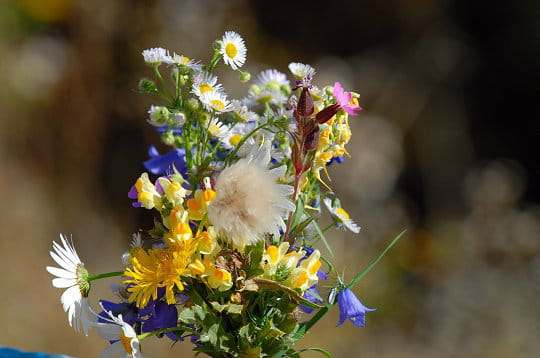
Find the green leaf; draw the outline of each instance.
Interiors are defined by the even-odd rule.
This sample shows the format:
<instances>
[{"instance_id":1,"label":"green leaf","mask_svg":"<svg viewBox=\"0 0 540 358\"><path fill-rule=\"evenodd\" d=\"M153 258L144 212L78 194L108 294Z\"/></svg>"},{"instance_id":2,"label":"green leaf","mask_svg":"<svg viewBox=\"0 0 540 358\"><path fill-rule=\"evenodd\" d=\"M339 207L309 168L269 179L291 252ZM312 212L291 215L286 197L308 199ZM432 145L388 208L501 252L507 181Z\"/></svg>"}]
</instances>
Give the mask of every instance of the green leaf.
<instances>
[{"instance_id":1,"label":"green leaf","mask_svg":"<svg viewBox=\"0 0 540 358\"><path fill-rule=\"evenodd\" d=\"M312 221L317 232L317 233L322 240L326 248L329 252L332 257L334 258L334 256L333 252L324 235L317 223L316 220L314 220Z\"/></svg>"},{"instance_id":2,"label":"green leaf","mask_svg":"<svg viewBox=\"0 0 540 358\"><path fill-rule=\"evenodd\" d=\"M363 277L373 269L376 265L385 255L403 236L406 232L406 230L404 230L399 234L398 234L376 259L371 262L366 269L365 269L354 278L347 286L347 288L351 288L358 284Z\"/></svg>"},{"instance_id":3,"label":"green leaf","mask_svg":"<svg viewBox=\"0 0 540 358\"><path fill-rule=\"evenodd\" d=\"M188 324L193 324L196 322L195 315L192 309L193 308L184 308L179 314L178 319L182 322Z\"/></svg>"},{"instance_id":4,"label":"green leaf","mask_svg":"<svg viewBox=\"0 0 540 358\"><path fill-rule=\"evenodd\" d=\"M292 229L293 231L300 222L304 213L304 204L303 199L299 196L296 203L296 209L291 220L292 220L290 228Z\"/></svg>"},{"instance_id":5,"label":"green leaf","mask_svg":"<svg viewBox=\"0 0 540 358\"><path fill-rule=\"evenodd\" d=\"M321 348L317 348L313 347L315 348L308 348L302 349L296 352L299 353L300 353L308 351L316 351L321 353L327 357L330 358L332 358L332 355L327 351Z\"/></svg>"},{"instance_id":6,"label":"green leaf","mask_svg":"<svg viewBox=\"0 0 540 358\"><path fill-rule=\"evenodd\" d=\"M286 286L272 280L265 279L261 278L255 278L254 280L260 287L264 287L273 290L280 290L286 292L295 302L300 303L306 306L313 308L319 309L323 307L323 306L314 303L309 301L303 297L300 293Z\"/></svg>"}]
</instances>

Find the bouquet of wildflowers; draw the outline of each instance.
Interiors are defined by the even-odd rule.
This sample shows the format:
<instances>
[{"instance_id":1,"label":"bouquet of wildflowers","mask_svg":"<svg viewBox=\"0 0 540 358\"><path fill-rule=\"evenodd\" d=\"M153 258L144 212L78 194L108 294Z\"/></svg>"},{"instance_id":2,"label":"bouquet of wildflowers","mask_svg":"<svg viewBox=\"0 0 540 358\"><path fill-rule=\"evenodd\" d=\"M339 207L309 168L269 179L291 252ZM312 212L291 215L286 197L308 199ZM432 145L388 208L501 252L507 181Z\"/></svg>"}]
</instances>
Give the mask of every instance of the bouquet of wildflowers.
<instances>
[{"instance_id":1,"label":"bouquet of wildflowers","mask_svg":"<svg viewBox=\"0 0 540 358\"><path fill-rule=\"evenodd\" d=\"M343 162L351 135L348 120L361 110L356 92L346 92L339 82L320 88L311 83L316 71L307 64L291 63L289 69L295 79L292 85L285 74L271 68L260 73L242 100L229 99L216 74L217 70L227 69L238 71L242 83L250 80L250 74L240 70L247 58L244 40L235 32L227 32L214 45L214 55L207 65L161 48L146 49L141 55L152 70L154 79L142 79L139 85L141 92L153 95L156 102L150 108L148 121L159 133L164 144L173 148L163 155L152 146L149 151L150 159L143 163L148 171L136 179L128 194L135 207L151 211L155 218L153 227L135 234L129 251L122 256L123 268L118 272L90 275L76 252L72 241L60 235L60 243L54 242L51 256L61 268L47 266L55 287L66 289L60 298L71 326L86 333L93 328L110 344L103 352L103 356L141 357L143 341L153 336L173 341L190 341L194 351L217 357L299 357L300 353L292 347L336 302L340 308L339 326L348 319L359 328L364 326L366 312L373 311L361 303L351 290L380 257L348 284L339 276L329 258L313 247L322 241L325 252L332 253L323 232L335 225L358 234L360 229L341 206L340 201L325 182L328 164ZM115 287L116 301L99 300L100 309L94 311L88 300L93 280L120 275L122 282ZM318 221L323 209L331 215L332 221L324 230L319 227ZM318 290L322 279L330 289L326 300ZM312 348L326 354L321 348Z\"/></svg>"}]
</instances>

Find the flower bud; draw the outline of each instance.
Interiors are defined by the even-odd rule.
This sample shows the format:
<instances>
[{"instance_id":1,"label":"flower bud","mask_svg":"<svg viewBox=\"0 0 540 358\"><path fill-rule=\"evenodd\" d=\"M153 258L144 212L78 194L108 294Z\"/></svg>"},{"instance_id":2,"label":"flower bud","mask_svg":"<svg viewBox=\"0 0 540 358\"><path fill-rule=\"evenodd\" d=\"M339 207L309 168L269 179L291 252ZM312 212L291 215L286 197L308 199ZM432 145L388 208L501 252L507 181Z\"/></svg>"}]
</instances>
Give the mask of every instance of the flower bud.
<instances>
[{"instance_id":1,"label":"flower bud","mask_svg":"<svg viewBox=\"0 0 540 358\"><path fill-rule=\"evenodd\" d=\"M174 135L172 131L168 131L164 133L163 133L161 138L164 144L169 145L173 145L175 140L175 139Z\"/></svg>"},{"instance_id":2,"label":"flower bud","mask_svg":"<svg viewBox=\"0 0 540 358\"><path fill-rule=\"evenodd\" d=\"M166 107L162 106L156 106L152 105L149 110L148 112L150 116L149 122L153 125L156 126L161 126L165 125L170 117L170 112Z\"/></svg>"},{"instance_id":3,"label":"flower bud","mask_svg":"<svg viewBox=\"0 0 540 358\"><path fill-rule=\"evenodd\" d=\"M157 92L157 88L154 81L144 78L139 81L138 87L141 92L148 93L153 93Z\"/></svg>"},{"instance_id":4,"label":"flower bud","mask_svg":"<svg viewBox=\"0 0 540 358\"><path fill-rule=\"evenodd\" d=\"M240 80L242 83L246 83L246 82L250 81L251 77L250 73L242 71L238 71L240 72Z\"/></svg>"},{"instance_id":5,"label":"flower bud","mask_svg":"<svg viewBox=\"0 0 540 358\"><path fill-rule=\"evenodd\" d=\"M310 92L308 88L303 86L302 90L297 106L297 111L300 116L305 117L310 116L314 111L314 106L312 97Z\"/></svg>"},{"instance_id":6,"label":"flower bud","mask_svg":"<svg viewBox=\"0 0 540 358\"><path fill-rule=\"evenodd\" d=\"M341 107L337 104L333 104L329 106L318 112L316 116L316 121L320 124L326 123L329 120L337 113L340 108Z\"/></svg>"},{"instance_id":7,"label":"flower bud","mask_svg":"<svg viewBox=\"0 0 540 358\"><path fill-rule=\"evenodd\" d=\"M186 104L188 109L189 109L192 111L197 111L200 107L200 103L197 99L192 97L193 98L189 98Z\"/></svg>"},{"instance_id":8,"label":"flower bud","mask_svg":"<svg viewBox=\"0 0 540 358\"><path fill-rule=\"evenodd\" d=\"M184 113L182 112L174 112L172 115L172 119L176 125L181 126L185 123L186 119L186 117Z\"/></svg>"},{"instance_id":9,"label":"flower bud","mask_svg":"<svg viewBox=\"0 0 540 358\"><path fill-rule=\"evenodd\" d=\"M319 140L319 126L317 126L314 128L306 135L304 143L304 148L305 152L309 152L314 150L317 148Z\"/></svg>"}]
</instances>

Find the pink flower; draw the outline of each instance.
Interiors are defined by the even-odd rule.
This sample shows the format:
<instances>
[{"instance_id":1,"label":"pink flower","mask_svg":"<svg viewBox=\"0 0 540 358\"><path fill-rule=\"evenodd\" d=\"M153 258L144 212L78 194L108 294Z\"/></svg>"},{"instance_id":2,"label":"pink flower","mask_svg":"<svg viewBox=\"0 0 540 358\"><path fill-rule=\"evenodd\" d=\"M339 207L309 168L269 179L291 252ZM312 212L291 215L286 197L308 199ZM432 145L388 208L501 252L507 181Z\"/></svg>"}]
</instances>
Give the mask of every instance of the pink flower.
<instances>
[{"instance_id":1,"label":"pink flower","mask_svg":"<svg viewBox=\"0 0 540 358\"><path fill-rule=\"evenodd\" d=\"M339 106L351 116L356 116L359 114L358 111L362 110L362 108L355 104L350 103L352 96L350 92L345 92L342 86L339 82L335 82L334 87L333 93L337 101Z\"/></svg>"}]
</instances>

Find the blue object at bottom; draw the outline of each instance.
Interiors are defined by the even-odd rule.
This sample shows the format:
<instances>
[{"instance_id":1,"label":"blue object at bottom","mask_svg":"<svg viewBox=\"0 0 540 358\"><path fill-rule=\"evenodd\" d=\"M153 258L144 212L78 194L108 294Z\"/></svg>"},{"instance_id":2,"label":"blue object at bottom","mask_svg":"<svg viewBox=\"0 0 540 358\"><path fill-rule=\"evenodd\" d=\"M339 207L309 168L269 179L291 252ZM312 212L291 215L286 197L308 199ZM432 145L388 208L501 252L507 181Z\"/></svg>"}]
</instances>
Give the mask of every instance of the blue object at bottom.
<instances>
[{"instance_id":1,"label":"blue object at bottom","mask_svg":"<svg viewBox=\"0 0 540 358\"><path fill-rule=\"evenodd\" d=\"M0 358L13 358L11 357L18 358L16 357L25 358L69 358L69 356L63 355L51 355L43 353L33 352L25 352L15 349L3 347L0 347Z\"/></svg>"}]
</instances>

